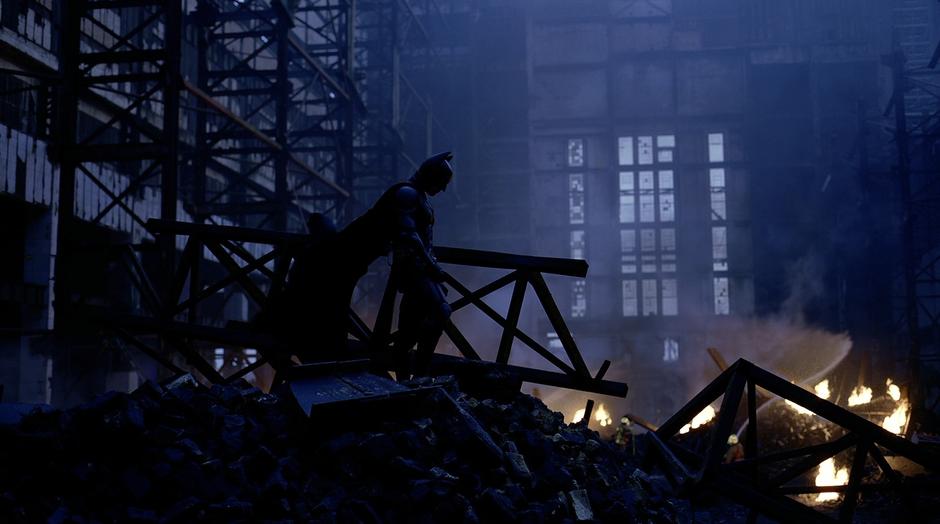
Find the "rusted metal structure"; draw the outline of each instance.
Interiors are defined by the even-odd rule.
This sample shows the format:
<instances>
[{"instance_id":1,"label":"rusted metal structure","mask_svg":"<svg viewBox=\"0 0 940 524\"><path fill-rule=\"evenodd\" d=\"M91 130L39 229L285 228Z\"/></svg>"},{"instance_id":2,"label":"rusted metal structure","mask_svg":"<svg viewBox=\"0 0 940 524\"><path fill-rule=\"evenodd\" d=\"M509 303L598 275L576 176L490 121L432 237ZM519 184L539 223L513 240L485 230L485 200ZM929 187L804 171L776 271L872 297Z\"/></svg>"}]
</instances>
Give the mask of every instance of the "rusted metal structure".
<instances>
[{"instance_id":1,"label":"rusted metal structure","mask_svg":"<svg viewBox=\"0 0 940 524\"><path fill-rule=\"evenodd\" d=\"M841 491L845 495L839 511L839 522L851 522L860 492L884 489L908 489L917 483L904 480L885 460L885 451L903 456L933 471L940 471L940 457L831 402L823 399L743 359L739 360L724 371L670 418L651 433L652 451L647 455L645 466L660 465L673 485L687 493L703 491L715 492L752 509L752 519L759 513L782 521L833 522L832 518L794 500L786 495ZM758 388L800 405L843 429L846 434L829 442L797 449L761 454L757 426ZM828 458L854 447L848 484L844 486L807 486L790 484ZM720 410L714 422L704 454L698 454L671 440L693 417L718 398L722 398ZM745 439L745 460L726 464L722 463L727 435L733 433L743 398L744 412L748 421ZM877 484L863 484L864 466L869 458L880 468L888 482Z\"/></svg>"}]
</instances>

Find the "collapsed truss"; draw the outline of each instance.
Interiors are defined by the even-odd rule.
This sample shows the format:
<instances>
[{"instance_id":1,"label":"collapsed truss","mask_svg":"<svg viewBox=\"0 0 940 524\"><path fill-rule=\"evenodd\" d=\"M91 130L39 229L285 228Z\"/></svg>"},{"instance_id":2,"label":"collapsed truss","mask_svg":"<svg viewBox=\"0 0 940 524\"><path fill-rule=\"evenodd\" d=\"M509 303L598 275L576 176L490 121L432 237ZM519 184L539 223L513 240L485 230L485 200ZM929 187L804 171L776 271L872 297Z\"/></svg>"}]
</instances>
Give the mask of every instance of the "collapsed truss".
<instances>
[{"instance_id":1,"label":"collapsed truss","mask_svg":"<svg viewBox=\"0 0 940 524\"><path fill-rule=\"evenodd\" d=\"M752 509L752 519L758 512L782 521L834 522L831 518L787 496L797 494L835 491L845 493L839 512L839 522L851 522L861 492L878 489L911 487L888 463L882 449L901 455L933 471L940 471L940 458L924 449L837 405L821 398L741 358L717 377L655 431L650 433L654 451L647 454L645 468L659 463L675 486L689 493L705 490L716 492ZM831 442L777 453L760 454L757 427L758 387L797 404L847 431L845 435ZM794 486L790 483L832 456L854 447L853 459L847 486ZM670 440L704 408L722 396L721 407L712 428L705 452L700 455ZM732 432L745 391L747 425L744 448L745 460L722 464L726 448L725 440ZM870 457L890 481L883 484L863 484L864 465ZM785 467L782 471L770 472L769 466Z\"/></svg>"}]
</instances>

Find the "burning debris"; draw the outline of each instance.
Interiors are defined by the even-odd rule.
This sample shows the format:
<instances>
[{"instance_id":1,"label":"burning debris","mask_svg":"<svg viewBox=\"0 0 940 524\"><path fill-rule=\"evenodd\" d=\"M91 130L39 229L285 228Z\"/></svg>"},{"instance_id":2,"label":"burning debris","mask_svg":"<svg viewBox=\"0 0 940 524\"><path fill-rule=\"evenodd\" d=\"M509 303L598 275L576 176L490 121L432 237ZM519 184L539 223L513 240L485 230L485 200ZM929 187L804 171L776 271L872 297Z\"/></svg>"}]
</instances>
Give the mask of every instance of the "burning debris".
<instances>
[{"instance_id":1,"label":"burning debris","mask_svg":"<svg viewBox=\"0 0 940 524\"><path fill-rule=\"evenodd\" d=\"M848 484L849 472L847 468L842 468L836 469L834 458L830 457L824 461L818 466L818 471L815 480L815 486L842 486ZM818 494L815 500L819 502L834 501L839 499L840 495L834 492L825 492Z\"/></svg>"},{"instance_id":2,"label":"burning debris","mask_svg":"<svg viewBox=\"0 0 940 524\"><path fill-rule=\"evenodd\" d=\"M637 471L632 458L582 425L566 425L561 414L550 411L540 400L518 393L493 398L471 397L461 392L454 381L439 378L411 384L424 392L411 404L392 408L382 403L327 417L306 418L286 396L265 394L242 381L226 386L204 387L187 378L164 388L148 382L132 394L108 393L85 405L64 411L40 409L0 428L0 522L234 522L238 521L355 522L534 522L612 521L676 522L676 508L656 478Z\"/></svg>"},{"instance_id":3,"label":"burning debris","mask_svg":"<svg viewBox=\"0 0 940 524\"><path fill-rule=\"evenodd\" d=\"M613 420L609 412L604 404L600 403L593 413L593 417L600 427L604 428L610 426ZM574 424L581 422L584 418L585 410L586 409L582 408L577 410L572 418L571 423Z\"/></svg>"},{"instance_id":4,"label":"burning debris","mask_svg":"<svg viewBox=\"0 0 940 524\"><path fill-rule=\"evenodd\" d=\"M851 394L847 400L848 406L852 407L870 403L872 399L873 391L872 389L863 385L860 385L853 389Z\"/></svg>"},{"instance_id":5,"label":"burning debris","mask_svg":"<svg viewBox=\"0 0 940 524\"><path fill-rule=\"evenodd\" d=\"M710 405L709 405L696 415L689 424L684 425L679 431L680 434L684 434L689 433L692 429L696 429L704 425L713 419L716 414L716 410Z\"/></svg>"},{"instance_id":6,"label":"burning debris","mask_svg":"<svg viewBox=\"0 0 940 524\"><path fill-rule=\"evenodd\" d=\"M869 515L893 506L899 514L912 515L938 501L931 493L938 479L926 472L940 470L940 458L930 449L889 433L902 430L884 422L889 431L879 427L878 406L888 402L898 415L899 425L906 425L907 401L902 399L901 387L860 405L857 401L867 395L863 386L854 387L853 404L864 408L865 413L849 411L838 397L839 386L831 387L828 379L818 382L812 393L742 359L726 369L674 415L657 428L651 428L649 462L662 469L672 485L687 493L713 492L783 522L825 520L837 502L841 521L850 521L857 508ZM720 397L722 409L713 420L693 429L693 420L702 416ZM793 403L771 401L768 393ZM806 407L801 411L793 410L792 405ZM738 433L727 433L740 426Z\"/></svg>"}]
</instances>

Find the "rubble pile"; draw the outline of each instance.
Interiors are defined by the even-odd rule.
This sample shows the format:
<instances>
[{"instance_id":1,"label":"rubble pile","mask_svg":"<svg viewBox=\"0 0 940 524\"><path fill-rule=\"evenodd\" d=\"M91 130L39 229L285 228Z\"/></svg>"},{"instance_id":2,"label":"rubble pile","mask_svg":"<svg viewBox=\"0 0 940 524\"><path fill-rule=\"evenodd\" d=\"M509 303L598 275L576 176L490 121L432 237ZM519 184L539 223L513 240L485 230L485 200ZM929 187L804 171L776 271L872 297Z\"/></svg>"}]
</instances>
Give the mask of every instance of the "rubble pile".
<instances>
[{"instance_id":1,"label":"rubble pile","mask_svg":"<svg viewBox=\"0 0 940 524\"><path fill-rule=\"evenodd\" d=\"M461 394L454 381L437 381L417 395L413 409L360 418L354 409L340 417L306 419L289 396L265 394L242 381L229 386L203 387L188 377L164 388L149 382L131 394L107 393L88 404L68 410L37 409L13 423L0 424L0 522L455 522L676 522L678 504L668 498L660 483L638 471L632 459L585 427L569 425L537 399L517 392L497 399Z\"/></svg>"}]
</instances>

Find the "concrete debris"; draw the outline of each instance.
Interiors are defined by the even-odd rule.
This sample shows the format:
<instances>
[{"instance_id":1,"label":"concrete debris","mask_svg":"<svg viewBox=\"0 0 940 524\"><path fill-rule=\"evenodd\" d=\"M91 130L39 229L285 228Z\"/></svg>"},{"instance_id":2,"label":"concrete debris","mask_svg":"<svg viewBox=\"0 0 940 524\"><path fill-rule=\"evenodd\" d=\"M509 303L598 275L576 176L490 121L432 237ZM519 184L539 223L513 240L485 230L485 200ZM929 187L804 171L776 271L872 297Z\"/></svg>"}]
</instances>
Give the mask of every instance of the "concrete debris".
<instances>
[{"instance_id":1,"label":"concrete debris","mask_svg":"<svg viewBox=\"0 0 940 524\"><path fill-rule=\"evenodd\" d=\"M108 393L85 405L64 411L38 407L0 427L0 522L139 522L182 523L217 522L450 522L457 523L676 522L676 504L656 491L654 480L633 475L635 460L582 425L568 425L536 398L500 391L498 399L467 396L451 380L415 381L413 387L441 386L417 400L421 404L406 412L387 409L385 414L351 424L337 424L335 420L307 419L291 399L261 392L243 381L208 389L185 377L164 388L149 382L131 394Z\"/></svg>"}]
</instances>

